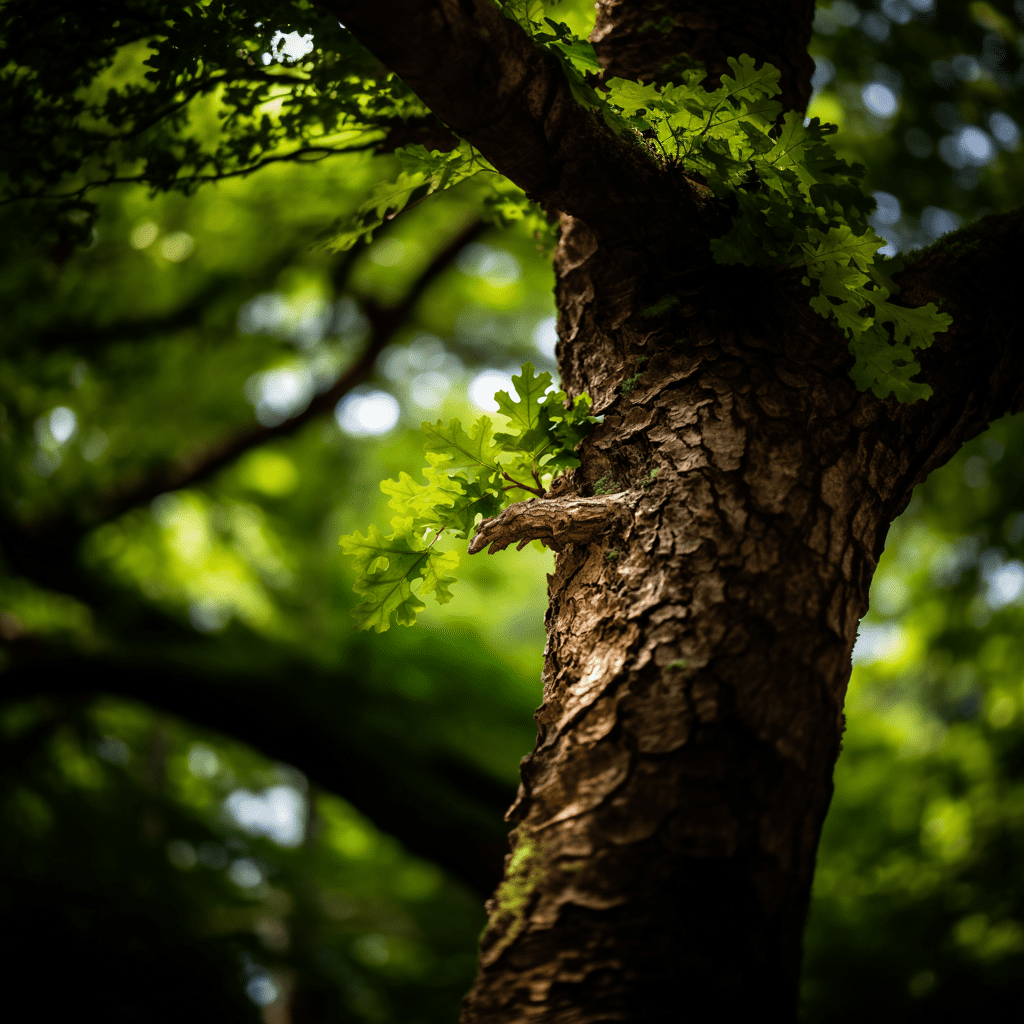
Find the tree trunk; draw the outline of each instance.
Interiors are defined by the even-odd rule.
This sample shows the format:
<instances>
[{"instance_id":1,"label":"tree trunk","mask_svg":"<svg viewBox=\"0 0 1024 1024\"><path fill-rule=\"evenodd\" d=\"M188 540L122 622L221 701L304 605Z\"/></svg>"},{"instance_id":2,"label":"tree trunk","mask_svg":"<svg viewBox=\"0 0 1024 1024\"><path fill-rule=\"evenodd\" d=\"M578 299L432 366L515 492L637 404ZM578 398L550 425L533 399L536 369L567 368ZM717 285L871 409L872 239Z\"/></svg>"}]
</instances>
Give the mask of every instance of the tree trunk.
<instances>
[{"instance_id":1,"label":"tree trunk","mask_svg":"<svg viewBox=\"0 0 1024 1024\"><path fill-rule=\"evenodd\" d=\"M734 1007L792 1016L816 845L830 796L852 647L887 524L884 501L860 480L854 410L863 400L839 369L843 350L818 344L826 325L808 308L772 291L772 274L759 274L737 288L736 269L706 267L690 281L685 338L639 312L661 296L644 287L654 269L634 253L606 253L585 225L567 219L557 257L561 374L572 390L589 390L608 411L603 425L587 446L579 486L621 492L631 515L589 544L566 544L549 584L548 640L537 749L523 764L522 785L512 816L519 824L505 882L492 903L479 981L467 1004L465 1021L660 1021L675 1001L691 1013ZM632 391L620 386L641 371Z\"/></svg>"},{"instance_id":2,"label":"tree trunk","mask_svg":"<svg viewBox=\"0 0 1024 1024\"><path fill-rule=\"evenodd\" d=\"M827 811L857 628L889 524L908 502L914 485L996 415L1021 405L1021 355L1012 305L971 322L966 307L980 280L958 280L956 255L934 255L906 274L909 298L926 278L960 310L959 339L945 340L947 362L930 375L938 397L909 407L858 393L846 374L851 357L788 272L707 265L672 271L669 239L663 252L603 248L587 225L566 216L556 258L560 369L568 391L589 390L606 420L584 446L573 484L584 493L618 492L589 499L606 528L540 529L510 509L503 543L540 535L561 548L549 584L548 637L536 751L523 762L521 790L509 816L519 824L482 943L481 973L466 1002L465 1023L655 1021L733 1011L794 1020L804 926L819 835ZM1021 223L994 222L975 225L1007 285ZM642 313L665 294L681 296L683 305L658 321ZM579 524L578 497L552 500ZM985 344L968 354L963 343L972 333Z\"/></svg>"},{"instance_id":3,"label":"tree trunk","mask_svg":"<svg viewBox=\"0 0 1024 1024\"><path fill-rule=\"evenodd\" d=\"M889 524L908 502L913 486L994 418L1024 405L1024 358L1013 271L1024 236L1020 212L988 218L935 246L898 278L906 306L942 301L955 323L920 360L935 397L909 406L856 392L845 339L808 307L809 293L794 270L715 266L708 243L728 229L730 211L703 199L697 186L577 107L560 69L488 0L391 0L377 5L321 0L447 123L548 210L560 213L562 232L556 259L560 371L568 393L589 392L606 420L581 448L582 464L559 497L519 504L483 526L470 551L540 536L559 552L549 587L548 638L536 751L523 762L513 847L482 943L480 974L465 1004L463 1024L705 1020L743 1012L775 1020L795 1017L801 941L820 829L827 810L855 634ZM672 50L702 59L713 74L742 51L782 67L786 105L800 109L808 93L811 2L600 0L594 41L606 70L657 81ZM667 16L673 22L661 41L647 29Z\"/></svg>"}]
</instances>

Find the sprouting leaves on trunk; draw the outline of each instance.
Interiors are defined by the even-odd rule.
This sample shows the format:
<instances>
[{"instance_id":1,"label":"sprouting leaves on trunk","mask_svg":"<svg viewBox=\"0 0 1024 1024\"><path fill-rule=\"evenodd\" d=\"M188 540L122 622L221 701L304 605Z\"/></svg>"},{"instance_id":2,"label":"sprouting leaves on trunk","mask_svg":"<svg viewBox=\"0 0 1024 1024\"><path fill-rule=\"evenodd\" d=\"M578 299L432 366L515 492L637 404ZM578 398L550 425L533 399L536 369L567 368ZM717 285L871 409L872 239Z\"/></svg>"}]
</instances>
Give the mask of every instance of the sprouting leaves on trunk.
<instances>
[{"instance_id":1,"label":"sprouting leaves on trunk","mask_svg":"<svg viewBox=\"0 0 1024 1024\"><path fill-rule=\"evenodd\" d=\"M920 369L913 351L930 346L936 332L945 331L953 320L931 304L914 310L890 303L891 282L879 265L878 251L885 243L866 222L875 202L859 186L864 169L839 159L826 140L837 128L789 111L779 123L781 105L770 98L779 92L779 71L767 63L758 69L750 56L728 59L733 75L722 75L720 88L707 92L702 86L704 71L683 71L681 84L661 87L617 79L609 80L606 100L634 130L641 132L667 161L675 162L724 200L733 199L738 207L731 231L711 243L713 256L720 263L792 265L805 267L804 284L817 289L809 305L845 333L856 362L850 373L858 388L884 398L891 394L904 403L931 396L931 387L911 379Z\"/></svg>"},{"instance_id":2,"label":"sprouting leaves on trunk","mask_svg":"<svg viewBox=\"0 0 1024 1024\"><path fill-rule=\"evenodd\" d=\"M566 469L580 464L573 450L599 420L590 415L591 401L585 393L572 400L553 385L551 374L526 363L512 379L516 394L500 390L494 397L508 423L506 430L495 434L491 417L482 416L466 430L458 419L422 424L426 465L421 471L424 483L402 471L397 480L385 480L380 485L395 513L388 536L372 525L364 536L357 532L340 538L343 552L354 557L355 591L365 599L352 611L358 628L384 632L393 621L410 626L425 606L421 598L433 594L442 605L451 599L450 585L460 556L441 539L470 539L480 521L496 515L513 502L529 497L544 498L552 480Z\"/></svg>"}]
</instances>

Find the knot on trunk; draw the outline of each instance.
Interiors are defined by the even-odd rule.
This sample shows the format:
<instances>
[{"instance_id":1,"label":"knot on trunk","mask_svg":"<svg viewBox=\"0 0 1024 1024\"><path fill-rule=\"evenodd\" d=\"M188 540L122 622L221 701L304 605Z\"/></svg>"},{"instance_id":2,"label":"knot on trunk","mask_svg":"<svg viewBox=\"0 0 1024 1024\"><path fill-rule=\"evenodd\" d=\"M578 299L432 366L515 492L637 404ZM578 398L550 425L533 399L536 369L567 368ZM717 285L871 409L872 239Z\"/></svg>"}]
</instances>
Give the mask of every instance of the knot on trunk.
<instances>
[{"instance_id":1,"label":"knot on trunk","mask_svg":"<svg viewBox=\"0 0 1024 1024\"><path fill-rule=\"evenodd\" d=\"M625 492L615 494L586 497L569 496L530 500L513 504L496 517L482 522L468 549L471 555L489 547L489 553L495 553L516 542L518 551L532 540L538 539L557 552L570 544L586 545L620 531L632 520L632 506Z\"/></svg>"}]
</instances>

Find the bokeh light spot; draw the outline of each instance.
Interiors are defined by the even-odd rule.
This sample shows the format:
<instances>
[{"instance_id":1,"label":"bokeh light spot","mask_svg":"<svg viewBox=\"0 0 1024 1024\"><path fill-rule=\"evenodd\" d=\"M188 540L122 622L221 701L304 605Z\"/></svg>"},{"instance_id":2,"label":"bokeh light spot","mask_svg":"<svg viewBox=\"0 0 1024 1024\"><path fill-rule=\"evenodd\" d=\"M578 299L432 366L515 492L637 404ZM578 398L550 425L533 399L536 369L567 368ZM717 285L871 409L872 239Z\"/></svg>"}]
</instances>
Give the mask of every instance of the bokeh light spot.
<instances>
[{"instance_id":1,"label":"bokeh light spot","mask_svg":"<svg viewBox=\"0 0 1024 1024\"><path fill-rule=\"evenodd\" d=\"M869 111L878 117L889 118L895 115L898 109L899 103L896 93L887 85L881 82L871 82L862 89L862 100Z\"/></svg>"},{"instance_id":2,"label":"bokeh light spot","mask_svg":"<svg viewBox=\"0 0 1024 1024\"><path fill-rule=\"evenodd\" d=\"M399 421L401 410L397 399L389 393L378 390L350 393L337 404L335 411L335 418L338 425L344 432L352 436L369 436L385 434L394 428Z\"/></svg>"},{"instance_id":3,"label":"bokeh light spot","mask_svg":"<svg viewBox=\"0 0 1024 1024\"><path fill-rule=\"evenodd\" d=\"M240 888L251 889L260 885L263 881L263 874L255 863L247 858L239 858L232 862L228 870L228 876L231 881Z\"/></svg>"},{"instance_id":4,"label":"bokeh light spot","mask_svg":"<svg viewBox=\"0 0 1024 1024\"><path fill-rule=\"evenodd\" d=\"M77 416L73 410L65 406L57 406L49 413L48 420L49 430L54 440L59 444L64 444L71 440L77 430Z\"/></svg>"},{"instance_id":5,"label":"bokeh light spot","mask_svg":"<svg viewBox=\"0 0 1024 1024\"><path fill-rule=\"evenodd\" d=\"M470 399L474 405L482 411L491 412L497 412L499 407L494 400L494 394L501 389L514 394L511 377L509 373L493 369L487 369L476 375L471 382L468 389Z\"/></svg>"},{"instance_id":6,"label":"bokeh light spot","mask_svg":"<svg viewBox=\"0 0 1024 1024\"><path fill-rule=\"evenodd\" d=\"M160 244L160 254L170 262L182 262L190 256L194 247L194 239L188 232L180 231L167 235Z\"/></svg>"},{"instance_id":7,"label":"bokeh light spot","mask_svg":"<svg viewBox=\"0 0 1024 1024\"><path fill-rule=\"evenodd\" d=\"M158 225L152 221L146 221L137 226L133 231L130 237L131 246L139 250L147 249L156 240L158 233Z\"/></svg>"},{"instance_id":8,"label":"bokeh light spot","mask_svg":"<svg viewBox=\"0 0 1024 1024\"><path fill-rule=\"evenodd\" d=\"M266 836L282 847L294 847L301 844L305 831L306 804L303 795L292 786L278 785L259 793L237 788L225 799L224 808L232 819L246 831L255 836Z\"/></svg>"}]
</instances>

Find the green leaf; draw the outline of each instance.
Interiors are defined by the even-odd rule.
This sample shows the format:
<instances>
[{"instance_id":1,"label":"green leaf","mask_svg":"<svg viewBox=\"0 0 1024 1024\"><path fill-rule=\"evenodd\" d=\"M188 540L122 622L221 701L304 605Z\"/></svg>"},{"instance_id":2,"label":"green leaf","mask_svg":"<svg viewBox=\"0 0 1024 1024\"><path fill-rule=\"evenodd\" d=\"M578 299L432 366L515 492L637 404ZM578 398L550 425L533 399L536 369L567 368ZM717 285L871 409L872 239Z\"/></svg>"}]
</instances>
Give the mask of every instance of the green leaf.
<instances>
[{"instance_id":1,"label":"green leaf","mask_svg":"<svg viewBox=\"0 0 1024 1024\"><path fill-rule=\"evenodd\" d=\"M381 491L390 497L389 506L402 517L414 521L416 526L430 527L437 530L443 527L445 510L456 504L462 492L458 479L451 478L448 473L429 466L422 470L427 482L421 485L407 473L401 472L398 480L383 480L380 485Z\"/></svg>"},{"instance_id":2,"label":"green leaf","mask_svg":"<svg viewBox=\"0 0 1024 1024\"><path fill-rule=\"evenodd\" d=\"M421 595L433 594L441 604L451 599L450 585L456 580L450 574L458 564L457 552L436 552L432 542L428 545L414 532L413 520L396 516L392 521L392 534L386 537L374 526L370 526L365 537L356 532L341 538L340 543L344 553L353 557L353 566L357 574L353 589L366 599L351 611L358 629L373 629L379 633L390 628L392 615L399 624L412 625L425 604L412 589L417 580L422 581L419 590Z\"/></svg>"},{"instance_id":3,"label":"green leaf","mask_svg":"<svg viewBox=\"0 0 1024 1024\"><path fill-rule=\"evenodd\" d=\"M467 432L457 419L422 424L427 467L423 469L423 484L402 471L396 480L385 480L380 485L395 512L390 537L371 526L365 538L357 532L340 539L343 550L354 558L355 590L366 599L352 611L359 628L388 629L392 619L409 626L424 606L422 597L432 593L441 604L450 599L451 574L459 558L454 552L440 552L434 546L442 533L466 539L474 533L480 518L494 516L510 504L535 492L554 474L580 463L572 451L598 420L590 414L590 396L582 395L570 402L563 391L549 391L552 376L526 363L513 379L518 396L515 401L504 391L495 396L516 432L494 435L490 418L482 415Z\"/></svg>"},{"instance_id":4,"label":"green leaf","mask_svg":"<svg viewBox=\"0 0 1024 1024\"><path fill-rule=\"evenodd\" d=\"M898 342L908 342L912 349L925 348L932 346L935 333L945 332L952 323L952 317L939 311L933 302L922 307L908 308L885 302L876 307L877 317L893 324L895 337Z\"/></svg>"},{"instance_id":5,"label":"green leaf","mask_svg":"<svg viewBox=\"0 0 1024 1024\"><path fill-rule=\"evenodd\" d=\"M806 263L810 276L819 276L827 264L836 263L845 266L853 262L862 272L866 272L874 261L877 251L886 243L870 228L864 234L856 235L848 225L830 228L826 234L811 228L808 232L811 244L806 243L801 246L807 255Z\"/></svg>"},{"instance_id":6,"label":"green leaf","mask_svg":"<svg viewBox=\"0 0 1024 1024\"><path fill-rule=\"evenodd\" d=\"M831 148L823 139L825 130L816 119L806 126L800 114L791 111L786 114L779 135L771 149L758 159L756 170L761 179L778 190L779 174L789 171L790 180L797 184L805 195L809 197L811 188L817 185L832 186L836 172L841 171L843 166Z\"/></svg>"},{"instance_id":7,"label":"green leaf","mask_svg":"<svg viewBox=\"0 0 1024 1024\"><path fill-rule=\"evenodd\" d=\"M562 52L578 72L582 74L589 72L598 75L603 71L593 46L588 40L579 39L574 37L572 42L553 42L552 47Z\"/></svg>"},{"instance_id":8,"label":"green leaf","mask_svg":"<svg viewBox=\"0 0 1024 1024\"><path fill-rule=\"evenodd\" d=\"M721 76L722 89L731 97L753 101L763 97L778 95L781 91L779 70L767 62L758 70L754 58L747 54L742 54L739 58L727 57L727 63L734 74Z\"/></svg>"},{"instance_id":9,"label":"green leaf","mask_svg":"<svg viewBox=\"0 0 1024 1024\"><path fill-rule=\"evenodd\" d=\"M885 330L876 325L872 329L859 333L849 344L850 351L855 357L855 364L850 374L859 390L871 389L876 397L883 399L893 394L899 402L910 402L928 398L933 394L930 385L910 380L920 369L908 345L898 343L892 345Z\"/></svg>"},{"instance_id":10,"label":"green leaf","mask_svg":"<svg viewBox=\"0 0 1024 1024\"><path fill-rule=\"evenodd\" d=\"M551 422L549 430L556 440L559 447L569 452L573 451L600 420L590 414L591 400L588 394L581 394L570 404L564 391L548 392L545 402L545 408ZM555 456L548 465L554 465ZM571 464L578 465L578 459Z\"/></svg>"},{"instance_id":11,"label":"green leaf","mask_svg":"<svg viewBox=\"0 0 1024 1024\"><path fill-rule=\"evenodd\" d=\"M426 439L424 450L431 465L450 475L456 472L464 472L468 479L484 479L495 471L500 450L494 443L492 423L488 417L482 416L473 425L468 434L462 427L459 419L453 419L447 424L440 420L433 424L423 422L422 429Z\"/></svg>"},{"instance_id":12,"label":"green leaf","mask_svg":"<svg viewBox=\"0 0 1024 1024\"><path fill-rule=\"evenodd\" d=\"M665 105L660 91L655 84L644 84L620 78L613 78L604 83L607 88L606 96L610 102L619 107L627 117L632 117L640 110L665 110Z\"/></svg>"},{"instance_id":13,"label":"green leaf","mask_svg":"<svg viewBox=\"0 0 1024 1024\"><path fill-rule=\"evenodd\" d=\"M501 486L497 481L484 483L478 480L469 480L457 475L452 481L461 485L461 493L456 497L452 507L443 510L445 528L447 532L457 536L468 538L474 533L478 518L489 518L498 514L503 507L503 496Z\"/></svg>"},{"instance_id":14,"label":"green leaf","mask_svg":"<svg viewBox=\"0 0 1024 1024\"><path fill-rule=\"evenodd\" d=\"M522 365L521 374L512 376L512 381L518 396L514 401L507 391L496 391L494 398L501 412L509 418L512 429L520 434L526 434L538 426L541 419L541 404L544 400L545 393L552 384L551 374L545 370L538 374L531 362ZM498 435L503 439L514 437L509 434Z\"/></svg>"}]
</instances>

